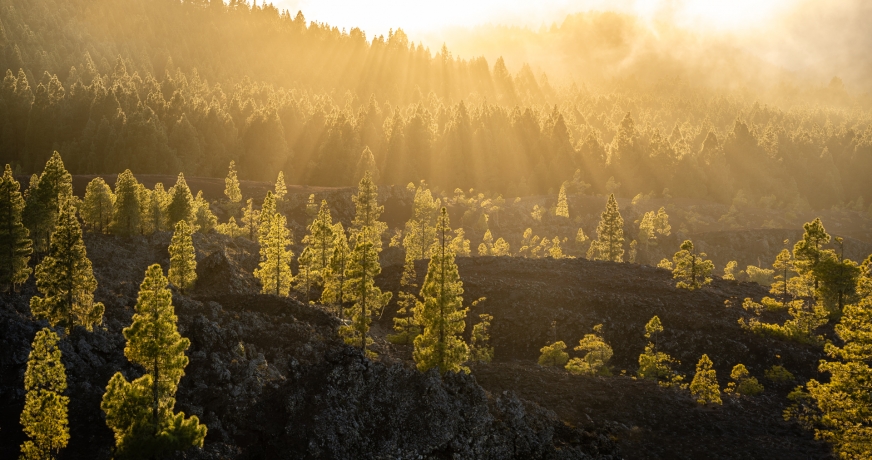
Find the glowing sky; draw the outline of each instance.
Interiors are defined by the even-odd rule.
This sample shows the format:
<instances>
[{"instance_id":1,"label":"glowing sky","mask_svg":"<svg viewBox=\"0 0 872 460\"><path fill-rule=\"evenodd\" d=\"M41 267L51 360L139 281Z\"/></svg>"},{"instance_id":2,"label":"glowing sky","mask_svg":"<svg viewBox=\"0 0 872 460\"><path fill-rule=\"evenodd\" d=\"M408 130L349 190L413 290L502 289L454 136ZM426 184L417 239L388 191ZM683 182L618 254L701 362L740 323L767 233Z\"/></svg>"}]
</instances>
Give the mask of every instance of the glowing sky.
<instances>
[{"instance_id":1,"label":"glowing sky","mask_svg":"<svg viewBox=\"0 0 872 460\"><path fill-rule=\"evenodd\" d=\"M754 28L792 4L797 4L799 0L534 0L442 0L436 1L402 0L271 0L277 7L293 11L302 10L308 21L324 22L342 28L361 27L369 38L379 34L386 34L390 28L402 27L414 41L443 29L455 27L468 27L488 23L508 24L533 27L562 21L566 14L591 10L613 10L631 12L650 19L671 20L682 26L709 29L731 30Z\"/></svg>"}]
</instances>

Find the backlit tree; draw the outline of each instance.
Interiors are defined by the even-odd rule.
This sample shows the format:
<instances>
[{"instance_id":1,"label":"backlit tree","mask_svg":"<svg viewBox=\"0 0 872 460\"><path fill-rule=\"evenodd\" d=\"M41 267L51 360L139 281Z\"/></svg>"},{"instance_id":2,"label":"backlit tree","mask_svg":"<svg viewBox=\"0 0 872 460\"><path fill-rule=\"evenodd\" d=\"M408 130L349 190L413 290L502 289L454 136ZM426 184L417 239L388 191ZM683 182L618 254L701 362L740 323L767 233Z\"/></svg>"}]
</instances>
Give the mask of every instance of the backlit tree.
<instances>
[{"instance_id":1,"label":"backlit tree","mask_svg":"<svg viewBox=\"0 0 872 460\"><path fill-rule=\"evenodd\" d=\"M197 277L196 268L197 264L195 258L196 254L192 238L192 230L186 221L183 220L176 223L175 230L168 250L170 257L170 267L168 271L168 280L182 292L192 287L196 281Z\"/></svg>"},{"instance_id":2,"label":"backlit tree","mask_svg":"<svg viewBox=\"0 0 872 460\"><path fill-rule=\"evenodd\" d=\"M193 218L194 208L194 198L187 184L183 174L179 173L176 184L169 190L169 201L166 212L168 225L173 228L178 221L183 220L191 222Z\"/></svg>"},{"instance_id":3,"label":"backlit tree","mask_svg":"<svg viewBox=\"0 0 872 460\"><path fill-rule=\"evenodd\" d=\"M115 188L115 198L112 221L110 228L113 234L125 236L131 236L139 232L141 216L138 189L138 183L129 169L117 176Z\"/></svg>"},{"instance_id":4,"label":"backlit tree","mask_svg":"<svg viewBox=\"0 0 872 460\"><path fill-rule=\"evenodd\" d=\"M673 278L677 280L676 287L691 290L697 289L709 284L711 281L711 274L714 268L713 263L709 260L705 260L706 254L695 252L693 244L690 240L685 240L681 245L679 250L673 257L674 268L673 269Z\"/></svg>"},{"instance_id":5,"label":"backlit tree","mask_svg":"<svg viewBox=\"0 0 872 460\"><path fill-rule=\"evenodd\" d=\"M344 229L341 223L337 221L332 230L334 235L333 246L333 250L328 265L322 278L324 285L320 302L326 305L334 305L338 307L337 309L340 317L344 314L341 306L344 301L347 291L347 284L346 271L350 257L351 250L348 244L348 240Z\"/></svg>"},{"instance_id":6,"label":"backlit tree","mask_svg":"<svg viewBox=\"0 0 872 460\"><path fill-rule=\"evenodd\" d=\"M100 408L105 412L107 426L114 431L117 457L141 459L162 457L174 451L183 450L191 446L202 447L207 431L206 426L201 424L196 416L187 417L181 412L174 412L175 396L180 380L189 361L185 353L191 342L179 334L176 326L177 320L172 303L172 296L160 265L154 264L148 268L140 289L131 326L124 329L123 333L127 343L124 352L128 360L144 369L146 374L130 382L119 372L112 377L103 396Z\"/></svg>"},{"instance_id":7,"label":"backlit tree","mask_svg":"<svg viewBox=\"0 0 872 460\"><path fill-rule=\"evenodd\" d=\"M565 184L560 187L555 213L557 217L569 218L569 208L568 208Z\"/></svg>"},{"instance_id":8,"label":"backlit tree","mask_svg":"<svg viewBox=\"0 0 872 460\"><path fill-rule=\"evenodd\" d=\"M66 169L58 152L54 152L50 159L46 162L44 170L36 179L32 178L26 193L26 202L23 214L23 222L30 232L34 248L37 252L42 253L48 249L50 237L54 230L61 202L72 198L72 177Z\"/></svg>"},{"instance_id":9,"label":"backlit tree","mask_svg":"<svg viewBox=\"0 0 872 460\"><path fill-rule=\"evenodd\" d=\"M35 271L36 285L41 296L33 296L30 301L30 306L33 316L38 319L47 319L52 326L63 325L69 335L75 326L81 326L90 331L94 325L101 324L104 311L103 303L93 301L93 293L97 286L97 282L93 274L91 262L87 257L86 249L82 239L82 232L71 201L67 199L61 203L60 210L47 254L37 266Z\"/></svg>"},{"instance_id":10,"label":"backlit tree","mask_svg":"<svg viewBox=\"0 0 872 460\"><path fill-rule=\"evenodd\" d=\"M416 322L422 326L422 334L415 338L413 355L418 369L423 372L436 367L440 374L449 372L469 371L461 365L468 360L469 350L462 337L466 324L465 320L468 309L463 307L462 302L463 287L450 243L451 230L447 211L443 206L436 227L436 239L420 295L421 299L416 308Z\"/></svg>"},{"instance_id":11,"label":"backlit tree","mask_svg":"<svg viewBox=\"0 0 872 460\"><path fill-rule=\"evenodd\" d=\"M68 418L68 408L69 398L63 395L67 387L65 369L61 359L61 351L58 346L59 338L54 332L46 327L36 333L29 356L24 381L24 387L26 392L24 409L20 418L23 430L29 439L21 445L22 459L32 460L54 459L59 452L69 442Z\"/></svg>"},{"instance_id":12,"label":"backlit tree","mask_svg":"<svg viewBox=\"0 0 872 460\"><path fill-rule=\"evenodd\" d=\"M323 276L324 270L328 267L333 251L333 245L335 237L330 209L326 200L322 200L320 208L316 217L309 226L309 234L304 237L303 242L310 251L310 261L307 268L311 271L310 275L313 276L313 280L317 280Z\"/></svg>"},{"instance_id":13,"label":"backlit tree","mask_svg":"<svg viewBox=\"0 0 872 460\"><path fill-rule=\"evenodd\" d=\"M238 203L242 201L242 196L235 166L235 162L231 160L229 167L228 173L225 179L225 186L224 193L230 203Z\"/></svg>"},{"instance_id":14,"label":"backlit tree","mask_svg":"<svg viewBox=\"0 0 872 460\"><path fill-rule=\"evenodd\" d=\"M597 241L593 243L596 248L595 256L597 260L602 260L618 262L622 262L624 251L623 246L624 242L623 227L624 221L620 214L617 202L613 194L611 194L608 199L605 211L601 215L601 219L597 227Z\"/></svg>"},{"instance_id":15,"label":"backlit tree","mask_svg":"<svg viewBox=\"0 0 872 460\"><path fill-rule=\"evenodd\" d=\"M720 405L722 402L720 395L720 389L716 375L716 371L712 368L713 364L707 355L703 354L696 367L696 372L690 386L690 390L693 396L696 397L699 404L715 403Z\"/></svg>"},{"instance_id":16,"label":"backlit tree","mask_svg":"<svg viewBox=\"0 0 872 460\"><path fill-rule=\"evenodd\" d=\"M87 186L85 196L79 212L86 226L98 233L107 233L112 220L115 197L110 187L101 177L97 177L90 182Z\"/></svg>"},{"instance_id":17,"label":"backlit tree","mask_svg":"<svg viewBox=\"0 0 872 460\"><path fill-rule=\"evenodd\" d=\"M608 375L608 368L607 364L613 355L613 349L603 340L602 333L602 324L594 326L592 334L587 334L579 341L579 345L574 348L575 351L580 351L585 353L582 358L573 358L566 363L565 367L571 374L586 375L594 375L601 374Z\"/></svg>"},{"instance_id":18,"label":"backlit tree","mask_svg":"<svg viewBox=\"0 0 872 460\"><path fill-rule=\"evenodd\" d=\"M0 286L5 292L25 282L33 270L27 265L33 251L28 229L23 225L22 218L25 203L20 192L20 186L13 176L10 167L7 163L3 175L0 179Z\"/></svg>"},{"instance_id":19,"label":"backlit tree","mask_svg":"<svg viewBox=\"0 0 872 460\"><path fill-rule=\"evenodd\" d=\"M410 220L406 222L403 243L407 256L415 260L425 259L429 257L429 251L433 242L436 237L435 226L440 204L440 200L433 198L430 190L422 183L415 191L412 215Z\"/></svg>"},{"instance_id":20,"label":"backlit tree","mask_svg":"<svg viewBox=\"0 0 872 460\"><path fill-rule=\"evenodd\" d=\"M293 254L288 248L292 243L289 231L286 227L286 220L283 215L276 213L270 221L271 228L265 239L261 241L259 268L254 271L254 276L260 280L262 285L262 293L267 294L273 294L279 296L288 296L293 277L290 266Z\"/></svg>"}]
</instances>

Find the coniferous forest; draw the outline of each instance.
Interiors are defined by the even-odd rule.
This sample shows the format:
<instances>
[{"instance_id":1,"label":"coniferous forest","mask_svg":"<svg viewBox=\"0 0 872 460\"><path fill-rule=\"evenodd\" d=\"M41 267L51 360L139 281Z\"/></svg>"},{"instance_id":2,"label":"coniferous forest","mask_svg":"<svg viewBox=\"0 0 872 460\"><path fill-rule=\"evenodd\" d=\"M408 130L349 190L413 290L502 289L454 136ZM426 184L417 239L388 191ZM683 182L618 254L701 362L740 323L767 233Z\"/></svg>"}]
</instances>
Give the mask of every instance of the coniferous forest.
<instances>
[{"instance_id":1,"label":"coniferous forest","mask_svg":"<svg viewBox=\"0 0 872 460\"><path fill-rule=\"evenodd\" d=\"M872 103L870 62L852 54L851 27L845 25L843 59L822 54L816 67L776 58L777 36L803 41L772 18L768 54L745 45L740 32L719 34L632 10L574 10L547 26L481 25L448 33L443 43L399 25L385 34L338 26L284 5L242 0L0 0L0 164L5 166L0 182L0 457L34 459L115 458L573 458L872 458ZM785 20L827 36L840 15L872 13L862 2L848 1L823 15L814 2L798 3Z\"/></svg>"}]
</instances>

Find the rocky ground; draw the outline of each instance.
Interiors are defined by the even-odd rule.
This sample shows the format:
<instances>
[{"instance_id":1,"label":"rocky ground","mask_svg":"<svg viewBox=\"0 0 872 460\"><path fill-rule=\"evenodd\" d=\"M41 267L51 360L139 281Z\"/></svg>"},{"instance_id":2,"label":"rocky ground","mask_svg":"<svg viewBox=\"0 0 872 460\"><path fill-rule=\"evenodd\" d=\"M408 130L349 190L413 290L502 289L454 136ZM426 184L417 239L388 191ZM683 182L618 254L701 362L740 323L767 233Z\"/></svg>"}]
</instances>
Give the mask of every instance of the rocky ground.
<instances>
[{"instance_id":1,"label":"rocky ground","mask_svg":"<svg viewBox=\"0 0 872 460\"><path fill-rule=\"evenodd\" d=\"M495 348L495 363L473 367L473 374L485 389L495 394L508 389L555 412L571 425L591 427L603 424L613 429L621 454L631 458L829 458L829 449L793 423L784 421L781 415L788 402L785 395L795 386L812 378L827 378L817 372L817 363L824 357L821 348L763 337L741 330L737 319L750 316L741 307L742 298L760 298L768 292L757 284L715 279L710 287L692 292L676 289L670 273L650 266L591 261L484 257L457 259L467 301L483 297L487 299L469 312L471 321L480 313L493 314L492 343ZM677 369L691 381L698 360L705 352L712 360L722 387L726 386L733 365L741 363L766 386L766 392L757 398L726 396L722 407L699 407L688 394L632 378L645 345L644 325L654 314L659 316L665 329L658 347L682 362ZM612 377L574 377L561 370L540 368L536 363L540 348L554 340L552 322L556 322L556 338L571 348L597 324L604 324L604 338L613 348ZM796 376L796 381L776 384L763 378L765 369L781 364ZM392 265L383 272L383 289L398 290L401 267ZM408 346L386 345L388 353L410 357ZM395 304L388 307L379 326L388 331ZM784 321L783 314L767 313L763 321ZM420 281L427 268L422 261L415 267ZM570 356L581 356L569 349Z\"/></svg>"},{"instance_id":2,"label":"rocky ground","mask_svg":"<svg viewBox=\"0 0 872 460\"><path fill-rule=\"evenodd\" d=\"M420 374L408 363L388 357L372 362L336 339L337 319L318 306L303 305L296 300L257 295L249 269L254 260L252 244L215 235L195 237L201 283L189 296L174 295L180 333L191 339L190 362L177 395L177 409L198 416L209 428L205 449L187 451L186 458L619 458L608 427L573 427L563 422L553 411L516 396L513 391L486 392L471 374L441 378L435 373ZM109 458L113 441L98 405L111 374L120 371L132 379L142 372L124 359L122 329L130 323L138 285L148 263L167 263L168 232L127 240L109 236L87 235L86 242L99 284L96 299L107 304L104 324L91 333L79 329L61 343L69 384L71 441L62 458ZM31 321L27 300L35 292L31 281L18 295L2 296L0 308L0 458L15 458L22 438L18 418L23 405L23 376L31 339L44 323Z\"/></svg>"}]
</instances>

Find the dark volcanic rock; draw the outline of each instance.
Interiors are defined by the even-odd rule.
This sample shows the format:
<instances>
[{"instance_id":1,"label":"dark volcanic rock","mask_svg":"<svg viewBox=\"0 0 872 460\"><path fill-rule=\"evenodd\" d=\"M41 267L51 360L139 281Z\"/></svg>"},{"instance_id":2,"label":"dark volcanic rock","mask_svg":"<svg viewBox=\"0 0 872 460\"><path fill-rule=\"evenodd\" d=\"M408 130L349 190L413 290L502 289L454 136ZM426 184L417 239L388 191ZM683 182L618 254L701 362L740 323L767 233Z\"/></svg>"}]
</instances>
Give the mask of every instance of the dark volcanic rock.
<instances>
[{"instance_id":1,"label":"dark volcanic rock","mask_svg":"<svg viewBox=\"0 0 872 460\"><path fill-rule=\"evenodd\" d=\"M552 412L505 391L493 396L482 389L471 375L454 375L441 379L434 373L422 374L402 362L370 361L337 339L338 320L320 307L303 304L295 300L258 295L249 270L256 253L245 241L230 241L221 235L195 236L201 283L192 292L195 298L175 294L174 300L180 333L191 340L190 361L176 397L176 409L199 417L209 428L204 450L188 450L184 458L609 458L615 455L614 442L601 431L568 427ZM104 323L92 332L77 330L61 343L69 386L71 442L62 455L66 458L110 458L113 440L99 405L108 380L117 371L132 379L143 372L124 358L122 329L130 324L138 288L147 265L157 262L166 265L169 233L159 233L151 236L126 239L88 234L86 242L99 284L96 299L106 304ZM31 340L44 323L31 320L27 301L35 292L31 281L20 294L0 296L0 458L14 458L23 439L18 418L24 402L23 377Z\"/></svg>"}]
</instances>

